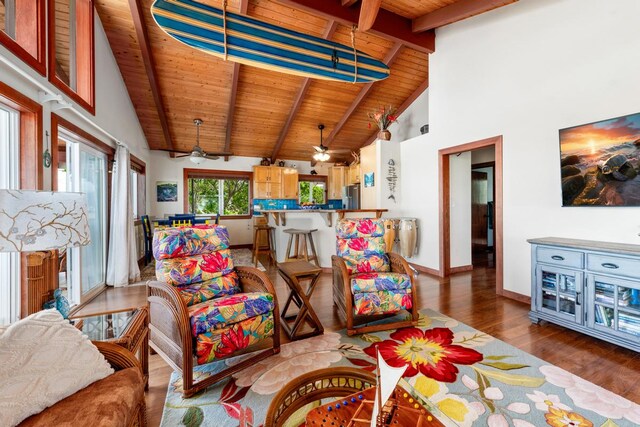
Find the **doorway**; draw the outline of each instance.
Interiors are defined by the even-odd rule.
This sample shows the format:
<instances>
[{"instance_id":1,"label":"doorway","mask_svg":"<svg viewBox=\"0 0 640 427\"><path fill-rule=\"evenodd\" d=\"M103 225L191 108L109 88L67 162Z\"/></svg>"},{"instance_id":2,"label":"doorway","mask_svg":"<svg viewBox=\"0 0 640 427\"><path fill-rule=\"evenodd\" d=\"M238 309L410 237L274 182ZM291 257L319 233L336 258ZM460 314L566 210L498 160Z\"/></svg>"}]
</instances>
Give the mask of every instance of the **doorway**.
<instances>
[{"instance_id":1,"label":"doorway","mask_svg":"<svg viewBox=\"0 0 640 427\"><path fill-rule=\"evenodd\" d=\"M452 207L451 174L452 168L451 155L458 156L462 154L485 148L493 148L494 158L491 173L493 181L491 198L489 195L489 174L484 170L477 170L476 181L473 180L473 171L468 169L469 177L469 186L466 191L471 203L469 215L469 220L472 224L468 243L472 253L474 246L479 253L483 249L488 258L492 258L496 269L496 294L503 295L503 255L502 228L503 224L502 211L503 204L502 195L503 176L502 165L502 136L495 137L439 150L439 163L440 175L439 179L440 201L440 274L443 278L455 272L470 270L472 265L451 268L451 227ZM478 186L478 201L474 203L473 188L474 184ZM480 216L474 226L472 217ZM486 166L477 163L476 166ZM459 212L453 212L457 217ZM489 198L493 199L490 205ZM479 205L474 208L473 204ZM479 167L475 169L485 169Z\"/></svg>"},{"instance_id":2,"label":"doorway","mask_svg":"<svg viewBox=\"0 0 640 427\"><path fill-rule=\"evenodd\" d=\"M495 268L495 211L494 207L495 193L495 159L493 146L482 149L472 151L471 178L471 258L473 268L480 267ZM476 154L480 157L490 157L491 161L476 163Z\"/></svg>"}]
</instances>

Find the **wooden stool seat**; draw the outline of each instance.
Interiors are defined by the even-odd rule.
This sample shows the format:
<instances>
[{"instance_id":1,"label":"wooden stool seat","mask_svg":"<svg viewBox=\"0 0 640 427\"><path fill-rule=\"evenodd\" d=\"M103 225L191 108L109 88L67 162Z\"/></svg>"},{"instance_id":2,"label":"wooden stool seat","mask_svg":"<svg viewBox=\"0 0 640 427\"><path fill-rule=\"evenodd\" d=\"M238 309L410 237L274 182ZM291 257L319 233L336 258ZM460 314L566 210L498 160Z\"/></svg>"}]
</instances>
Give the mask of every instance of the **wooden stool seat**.
<instances>
[{"instance_id":1,"label":"wooden stool seat","mask_svg":"<svg viewBox=\"0 0 640 427\"><path fill-rule=\"evenodd\" d=\"M313 233L319 231L316 229L294 229L292 228L284 230L284 232L290 234L284 261L286 262L303 260L308 262L313 261L318 267L320 266L313 239ZM295 238L294 254L290 252ZM299 243L302 238L302 244Z\"/></svg>"},{"instance_id":2,"label":"wooden stool seat","mask_svg":"<svg viewBox=\"0 0 640 427\"><path fill-rule=\"evenodd\" d=\"M252 260L257 268L258 258L259 254L264 253L269 253L269 263L277 264L277 261L275 253L275 247L273 235L274 227L267 225L254 225L254 240L253 255ZM266 246L260 246L260 233L266 233Z\"/></svg>"}]
</instances>

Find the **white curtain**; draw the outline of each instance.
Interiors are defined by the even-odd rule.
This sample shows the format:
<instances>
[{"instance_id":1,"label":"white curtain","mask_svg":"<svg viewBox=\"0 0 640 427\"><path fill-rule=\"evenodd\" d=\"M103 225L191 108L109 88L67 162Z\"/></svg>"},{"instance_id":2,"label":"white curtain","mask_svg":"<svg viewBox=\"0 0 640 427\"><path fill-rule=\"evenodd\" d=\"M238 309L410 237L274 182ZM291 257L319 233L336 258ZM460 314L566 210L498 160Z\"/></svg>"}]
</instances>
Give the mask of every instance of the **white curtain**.
<instances>
[{"instance_id":1,"label":"white curtain","mask_svg":"<svg viewBox=\"0 0 640 427\"><path fill-rule=\"evenodd\" d=\"M112 182L110 232L107 268L107 284L115 287L126 286L131 282L140 281L140 272L137 262L136 239L134 225L130 167L130 155L128 149L122 145L118 145L115 158L115 163L112 174Z\"/></svg>"}]
</instances>

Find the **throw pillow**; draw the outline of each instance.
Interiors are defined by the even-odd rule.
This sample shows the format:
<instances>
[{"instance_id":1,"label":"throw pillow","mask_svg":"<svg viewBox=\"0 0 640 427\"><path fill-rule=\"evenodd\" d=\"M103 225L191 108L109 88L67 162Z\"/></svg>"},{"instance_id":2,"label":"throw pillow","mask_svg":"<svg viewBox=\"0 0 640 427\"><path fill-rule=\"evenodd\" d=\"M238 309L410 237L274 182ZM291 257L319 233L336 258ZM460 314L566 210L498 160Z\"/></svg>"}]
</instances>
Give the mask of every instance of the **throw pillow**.
<instances>
[{"instance_id":1,"label":"throw pillow","mask_svg":"<svg viewBox=\"0 0 640 427\"><path fill-rule=\"evenodd\" d=\"M27 417L37 413L82 389L94 382L110 375L114 372L104 357L85 335L63 318L56 309L40 311L0 330L0 426L15 426Z\"/></svg>"}]
</instances>

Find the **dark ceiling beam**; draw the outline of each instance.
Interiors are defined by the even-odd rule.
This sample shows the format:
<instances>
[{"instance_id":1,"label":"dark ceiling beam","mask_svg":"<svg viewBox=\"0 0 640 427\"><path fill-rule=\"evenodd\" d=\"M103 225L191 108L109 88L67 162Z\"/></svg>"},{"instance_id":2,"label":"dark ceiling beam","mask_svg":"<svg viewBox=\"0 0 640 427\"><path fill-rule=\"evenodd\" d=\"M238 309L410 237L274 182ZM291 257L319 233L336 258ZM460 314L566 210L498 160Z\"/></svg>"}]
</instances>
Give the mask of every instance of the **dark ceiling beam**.
<instances>
[{"instance_id":1,"label":"dark ceiling beam","mask_svg":"<svg viewBox=\"0 0 640 427\"><path fill-rule=\"evenodd\" d=\"M147 29L144 19L143 9L140 0L128 0L138 41L140 48L145 69L149 82L152 94L162 129L166 145L170 149L174 148L168 125L168 121L162 99L155 63L150 45Z\"/></svg>"},{"instance_id":2,"label":"dark ceiling beam","mask_svg":"<svg viewBox=\"0 0 640 427\"><path fill-rule=\"evenodd\" d=\"M231 136L233 127L234 115L237 97L237 91L240 69L240 64L236 62L233 67L231 83L231 89L230 98L227 115L227 119L225 137L225 143L223 152L228 153L231 147ZM240 3L239 13L243 15L247 15L248 5L248 0L241 0ZM223 160L227 161L229 160L229 156L225 156Z\"/></svg>"},{"instance_id":3,"label":"dark ceiling beam","mask_svg":"<svg viewBox=\"0 0 640 427\"><path fill-rule=\"evenodd\" d=\"M400 42L411 48L422 52L431 53L435 52L435 31L428 31L417 33L412 31L412 21L399 15L381 8L376 19L369 32L395 42ZM343 7L341 1L335 0L275 0L279 3L336 21L344 25L351 26L358 23L360 12L360 4L355 4L350 7Z\"/></svg>"},{"instance_id":4,"label":"dark ceiling beam","mask_svg":"<svg viewBox=\"0 0 640 427\"><path fill-rule=\"evenodd\" d=\"M518 0L461 0L414 19L412 26L414 32L420 32L427 31L483 13L492 9L516 2Z\"/></svg>"},{"instance_id":5,"label":"dark ceiling beam","mask_svg":"<svg viewBox=\"0 0 640 427\"><path fill-rule=\"evenodd\" d=\"M357 2L359 0L341 0L341 3L343 7L347 7L351 6Z\"/></svg>"},{"instance_id":6,"label":"dark ceiling beam","mask_svg":"<svg viewBox=\"0 0 640 427\"><path fill-rule=\"evenodd\" d=\"M351 116L360 105L373 87L373 83L367 83L362 88L352 103L326 139L324 145L328 147L334 140L337 135L341 130ZM402 43L396 43L388 52L384 59L384 63L391 66L399 54L403 45Z\"/></svg>"},{"instance_id":7,"label":"dark ceiling beam","mask_svg":"<svg viewBox=\"0 0 640 427\"><path fill-rule=\"evenodd\" d=\"M396 111L396 116L400 116L428 87L428 77L404 102ZM375 132L372 136L367 139L358 149L359 149L370 144L376 140L378 133L379 132Z\"/></svg>"},{"instance_id":8,"label":"dark ceiling beam","mask_svg":"<svg viewBox=\"0 0 640 427\"><path fill-rule=\"evenodd\" d=\"M312 80L309 78L305 78L297 94L287 119L279 135L276 145L275 145L271 155L271 163L274 164L292 124L303 102ZM329 21L322 36L325 39L330 40L338 27L338 23L335 21Z\"/></svg>"},{"instance_id":9,"label":"dark ceiling beam","mask_svg":"<svg viewBox=\"0 0 640 427\"><path fill-rule=\"evenodd\" d=\"M371 29L380 10L381 2L383 0L362 0L362 3L359 17L358 26L358 31L365 32Z\"/></svg>"}]
</instances>

